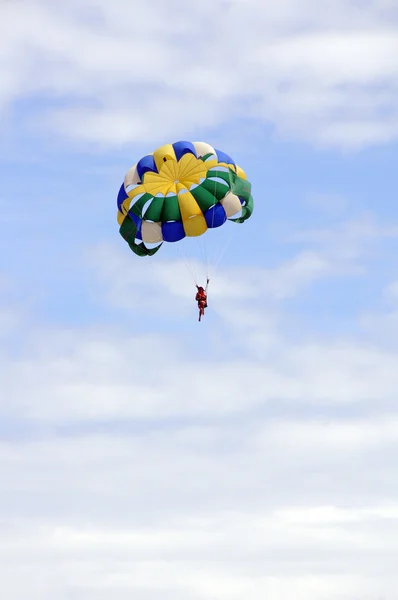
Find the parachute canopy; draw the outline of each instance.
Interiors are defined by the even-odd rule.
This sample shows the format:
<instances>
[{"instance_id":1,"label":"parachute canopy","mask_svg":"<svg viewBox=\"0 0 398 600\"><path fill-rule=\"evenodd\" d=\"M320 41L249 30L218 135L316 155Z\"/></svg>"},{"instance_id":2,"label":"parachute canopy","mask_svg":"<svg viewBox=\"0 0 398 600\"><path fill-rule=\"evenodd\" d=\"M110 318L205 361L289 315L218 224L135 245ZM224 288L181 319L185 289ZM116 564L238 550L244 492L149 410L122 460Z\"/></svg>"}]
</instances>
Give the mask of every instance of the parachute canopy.
<instances>
[{"instance_id":1,"label":"parachute canopy","mask_svg":"<svg viewBox=\"0 0 398 600\"><path fill-rule=\"evenodd\" d=\"M143 157L127 172L117 198L119 231L134 253L140 256L152 255L158 251L163 242L177 242L186 237L195 237L203 235L208 229L222 226L228 220L243 224L253 213L253 199L251 195L251 185L247 180L245 172L225 153L216 149L204 142L179 141L175 143L165 145ZM147 244L156 245L148 248Z\"/></svg>"}]
</instances>

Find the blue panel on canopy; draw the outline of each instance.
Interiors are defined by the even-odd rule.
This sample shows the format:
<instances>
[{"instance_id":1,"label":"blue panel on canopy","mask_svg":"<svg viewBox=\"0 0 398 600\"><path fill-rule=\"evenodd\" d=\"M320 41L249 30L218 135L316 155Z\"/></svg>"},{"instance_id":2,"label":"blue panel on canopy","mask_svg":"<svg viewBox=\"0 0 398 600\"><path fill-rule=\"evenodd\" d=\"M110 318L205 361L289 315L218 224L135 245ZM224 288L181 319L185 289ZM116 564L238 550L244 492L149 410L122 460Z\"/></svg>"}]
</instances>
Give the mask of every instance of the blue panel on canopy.
<instances>
[{"instance_id":1,"label":"blue panel on canopy","mask_svg":"<svg viewBox=\"0 0 398 600\"><path fill-rule=\"evenodd\" d=\"M217 149L215 149L219 162L224 162L228 164L233 164L236 168L236 165L232 158L230 156L223 152Z\"/></svg>"},{"instance_id":2,"label":"blue panel on canopy","mask_svg":"<svg viewBox=\"0 0 398 600\"><path fill-rule=\"evenodd\" d=\"M219 202L212 207L207 210L204 214L205 219L207 224L209 228L215 228L219 227L225 223L227 219L226 213L223 207Z\"/></svg>"},{"instance_id":3,"label":"blue panel on canopy","mask_svg":"<svg viewBox=\"0 0 398 600\"><path fill-rule=\"evenodd\" d=\"M168 242L177 242L185 237L185 233L183 225L180 221L170 221L162 224L162 235L164 240Z\"/></svg>"},{"instance_id":4,"label":"blue panel on canopy","mask_svg":"<svg viewBox=\"0 0 398 600\"><path fill-rule=\"evenodd\" d=\"M121 207L124 201L128 196L128 195L125 190L124 183L123 183L120 188L117 198L117 205L120 212L122 212L121 209Z\"/></svg>"},{"instance_id":5,"label":"blue panel on canopy","mask_svg":"<svg viewBox=\"0 0 398 600\"><path fill-rule=\"evenodd\" d=\"M151 155L147 155L140 159L140 160L137 164L137 172L140 180L142 181L143 179L144 174L149 171L156 172L158 172L155 162L154 157Z\"/></svg>"},{"instance_id":6,"label":"blue panel on canopy","mask_svg":"<svg viewBox=\"0 0 398 600\"><path fill-rule=\"evenodd\" d=\"M173 144L173 148L177 159L178 162L185 153L192 153L196 158L196 151L194 146L191 142L187 141L180 141Z\"/></svg>"}]
</instances>

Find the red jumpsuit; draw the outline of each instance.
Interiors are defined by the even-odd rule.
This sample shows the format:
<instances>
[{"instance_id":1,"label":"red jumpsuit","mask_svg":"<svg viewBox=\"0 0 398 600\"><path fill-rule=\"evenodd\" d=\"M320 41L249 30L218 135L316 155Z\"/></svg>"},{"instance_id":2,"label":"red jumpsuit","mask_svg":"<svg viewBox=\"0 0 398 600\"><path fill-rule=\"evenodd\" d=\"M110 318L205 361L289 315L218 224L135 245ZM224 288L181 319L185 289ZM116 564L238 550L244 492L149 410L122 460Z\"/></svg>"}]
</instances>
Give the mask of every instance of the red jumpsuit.
<instances>
[{"instance_id":1,"label":"red jumpsuit","mask_svg":"<svg viewBox=\"0 0 398 600\"><path fill-rule=\"evenodd\" d=\"M204 310L207 306L207 294L203 287L198 287L198 291L195 297L195 299L198 303L199 313L199 319L197 320L201 321L201 316L204 315Z\"/></svg>"}]
</instances>

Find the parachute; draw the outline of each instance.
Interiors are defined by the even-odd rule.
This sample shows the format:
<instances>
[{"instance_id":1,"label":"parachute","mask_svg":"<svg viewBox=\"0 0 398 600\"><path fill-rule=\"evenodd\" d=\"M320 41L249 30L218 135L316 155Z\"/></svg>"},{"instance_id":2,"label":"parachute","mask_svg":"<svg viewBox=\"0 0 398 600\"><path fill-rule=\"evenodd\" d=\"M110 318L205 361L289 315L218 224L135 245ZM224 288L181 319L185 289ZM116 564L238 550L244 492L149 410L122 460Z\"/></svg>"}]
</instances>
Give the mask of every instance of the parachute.
<instances>
[{"instance_id":1,"label":"parachute","mask_svg":"<svg viewBox=\"0 0 398 600\"><path fill-rule=\"evenodd\" d=\"M164 242L177 243L186 237L201 237L209 230L221 227L228 221L243 223L253 214L253 199L251 195L251 186L244 171L225 153L204 142L179 141L172 144L163 145L152 153L144 156L134 166L129 169L120 188L117 199L117 220L120 227L119 232L134 253L140 257L151 256L158 252Z\"/></svg>"}]
</instances>

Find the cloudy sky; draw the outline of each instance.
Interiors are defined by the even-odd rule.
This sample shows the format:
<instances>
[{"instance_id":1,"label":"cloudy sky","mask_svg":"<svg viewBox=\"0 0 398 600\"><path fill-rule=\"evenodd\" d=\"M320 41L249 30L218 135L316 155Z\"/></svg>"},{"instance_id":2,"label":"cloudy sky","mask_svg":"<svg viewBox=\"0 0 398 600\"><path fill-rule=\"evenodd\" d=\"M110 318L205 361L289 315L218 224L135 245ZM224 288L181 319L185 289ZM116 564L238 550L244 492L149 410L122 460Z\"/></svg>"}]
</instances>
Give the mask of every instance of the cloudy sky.
<instances>
[{"instance_id":1,"label":"cloudy sky","mask_svg":"<svg viewBox=\"0 0 398 600\"><path fill-rule=\"evenodd\" d=\"M0 309L0 596L15 600L397 600L398 580L398 11L397 0L203 0L130 0L2 0L0 4L0 215L1 222ZM118 233L115 199L126 170L143 155L166 143L182 139L203 140L231 154L252 181L255 212L245 225L226 228L229 243L210 284L209 307L203 322L198 325L193 282L179 253L167 246L149 261L134 256ZM200 269L200 253L189 263Z\"/></svg>"}]
</instances>

